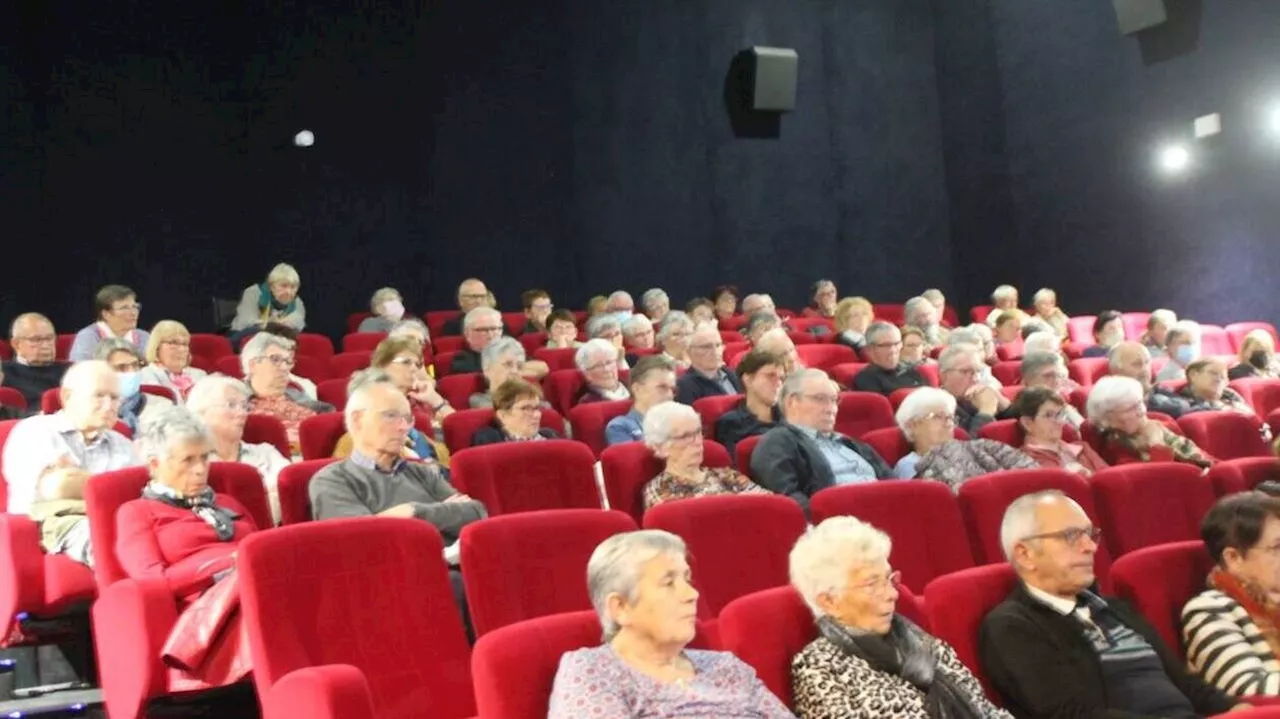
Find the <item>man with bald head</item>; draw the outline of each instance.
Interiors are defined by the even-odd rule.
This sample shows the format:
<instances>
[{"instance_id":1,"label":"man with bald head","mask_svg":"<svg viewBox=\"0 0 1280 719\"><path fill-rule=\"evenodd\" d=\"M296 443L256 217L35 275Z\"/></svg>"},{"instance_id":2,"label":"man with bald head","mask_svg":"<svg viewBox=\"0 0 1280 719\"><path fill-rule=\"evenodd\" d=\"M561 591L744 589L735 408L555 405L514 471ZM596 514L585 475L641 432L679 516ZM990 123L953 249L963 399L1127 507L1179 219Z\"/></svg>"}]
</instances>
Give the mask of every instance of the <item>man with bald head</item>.
<instances>
[{"instance_id":1,"label":"man with bald head","mask_svg":"<svg viewBox=\"0 0 1280 719\"><path fill-rule=\"evenodd\" d=\"M1127 377L1137 380L1143 386L1148 411L1164 413L1176 419L1190 410L1190 402L1173 391L1154 383L1152 379L1151 359L1149 351L1144 345L1135 341L1123 341L1116 344L1108 354L1109 374Z\"/></svg>"},{"instance_id":2,"label":"man with bald head","mask_svg":"<svg viewBox=\"0 0 1280 719\"><path fill-rule=\"evenodd\" d=\"M794 342L781 327L764 332L754 346L755 349L774 354L782 358L784 362L784 369L788 375L798 369L804 368L800 361Z\"/></svg>"},{"instance_id":3,"label":"man with bald head","mask_svg":"<svg viewBox=\"0 0 1280 719\"><path fill-rule=\"evenodd\" d=\"M39 411L41 396L47 391L59 386L68 365L55 362L56 350L56 336L53 324L43 315L36 313L25 313L16 318L11 325L10 341L15 355L14 359L3 362L3 385L17 390L26 399L29 413L33 414Z\"/></svg>"},{"instance_id":4,"label":"man with bald head","mask_svg":"<svg viewBox=\"0 0 1280 719\"><path fill-rule=\"evenodd\" d=\"M486 306L490 294L484 282L476 278L468 278L460 284L457 294L457 303L461 312L459 316L446 322L441 329L439 336L460 336L463 331L463 318L472 310L478 307Z\"/></svg>"}]
</instances>

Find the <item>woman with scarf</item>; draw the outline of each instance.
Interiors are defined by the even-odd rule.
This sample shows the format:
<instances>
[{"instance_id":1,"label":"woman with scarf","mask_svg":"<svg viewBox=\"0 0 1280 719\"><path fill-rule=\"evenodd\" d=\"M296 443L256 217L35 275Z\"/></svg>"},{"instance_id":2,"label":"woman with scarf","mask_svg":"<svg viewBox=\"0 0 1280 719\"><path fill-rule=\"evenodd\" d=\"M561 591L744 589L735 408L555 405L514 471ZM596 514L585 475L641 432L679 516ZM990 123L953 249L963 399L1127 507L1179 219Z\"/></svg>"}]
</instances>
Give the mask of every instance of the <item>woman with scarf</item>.
<instances>
[{"instance_id":1,"label":"woman with scarf","mask_svg":"<svg viewBox=\"0 0 1280 719\"><path fill-rule=\"evenodd\" d=\"M119 420L127 426L131 432L136 433L145 420L174 405L172 401L158 395L147 394L141 391L143 362L143 358L139 350L126 340L119 338L109 338L98 345L95 358L107 362L115 372L119 381L120 403L118 412Z\"/></svg>"},{"instance_id":2,"label":"woman with scarf","mask_svg":"<svg viewBox=\"0 0 1280 719\"><path fill-rule=\"evenodd\" d=\"M190 332L181 323L171 320L162 320L153 327L146 348L146 359L148 363L140 372L141 384L163 387L173 392L179 403L183 402L196 382L205 377L207 372L191 366Z\"/></svg>"},{"instance_id":3,"label":"woman with scarf","mask_svg":"<svg viewBox=\"0 0 1280 719\"><path fill-rule=\"evenodd\" d=\"M233 559L238 543L257 528L246 509L230 496L215 494L207 483L213 446L207 428L187 409L173 406L144 425L139 444L152 477L140 497L121 506L116 516L117 530L116 554L130 579L164 582L178 603L180 615L162 649L165 663L194 686L231 684L245 677L251 668L247 642L241 631Z\"/></svg>"},{"instance_id":4,"label":"woman with scarf","mask_svg":"<svg viewBox=\"0 0 1280 719\"><path fill-rule=\"evenodd\" d=\"M298 295L300 277L295 267L281 262L273 268L263 283L249 286L245 289L230 328L232 332L231 339L233 345L238 345L240 340L259 331L269 323L281 323L301 333L305 326L305 307Z\"/></svg>"},{"instance_id":5,"label":"woman with scarf","mask_svg":"<svg viewBox=\"0 0 1280 719\"><path fill-rule=\"evenodd\" d=\"M1187 651L1187 666L1205 680L1231 696L1280 696L1280 571L1280 500L1259 492L1244 492L1223 497L1205 516L1200 530L1207 551L1215 563L1204 592L1192 598L1182 610L1182 632Z\"/></svg>"},{"instance_id":6,"label":"woman with scarf","mask_svg":"<svg viewBox=\"0 0 1280 719\"><path fill-rule=\"evenodd\" d=\"M140 351L146 347L149 336L145 330L137 329L141 308L133 289L120 285L108 285L101 288L95 296L94 304L97 321L81 329L75 336L67 358L73 362L94 358L99 344L109 339L117 338L127 341Z\"/></svg>"},{"instance_id":7,"label":"woman with scarf","mask_svg":"<svg viewBox=\"0 0 1280 719\"><path fill-rule=\"evenodd\" d=\"M930 635L908 619L895 613L899 574L888 565L891 541L887 534L855 518L844 516L829 518L810 530L797 541L790 555L790 581L815 616L819 636L794 657L791 668L796 714L801 719L990 719L1011 717L988 701L978 681L946 643Z\"/></svg>"},{"instance_id":8,"label":"woman with scarf","mask_svg":"<svg viewBox=\"0 0 1280 719\"><path fill-rule=\"evenodd\" d=\"M1100 431L1101 446L1098 454L1110 465L1144 462L1183 462L1207 469L1216 463L1217 459L1200 448L1190 439L1169 429L1163 422L1148 418L1144 388L1138 381L1128 377L1111 375L1100 378L1090 391L1086 407L1089 422Z\"/></svg>"}]
</instances>

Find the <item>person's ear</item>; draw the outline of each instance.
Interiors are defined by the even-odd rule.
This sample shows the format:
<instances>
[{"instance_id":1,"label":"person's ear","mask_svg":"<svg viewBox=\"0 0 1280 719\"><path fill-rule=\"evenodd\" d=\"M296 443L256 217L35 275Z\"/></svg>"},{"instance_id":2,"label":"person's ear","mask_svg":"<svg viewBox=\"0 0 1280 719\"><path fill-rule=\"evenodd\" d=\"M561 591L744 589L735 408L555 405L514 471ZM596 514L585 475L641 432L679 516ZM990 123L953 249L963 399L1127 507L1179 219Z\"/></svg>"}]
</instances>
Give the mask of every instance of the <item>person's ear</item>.
<instances>
[{"instance_id":1,"label":"person's ear","mask_svg":"<svg viewBox=\"0 0 1280 719\"><path fill-rule=\"evenodd\" d=\"M617 593L611 593L606 599L606 612L619 627L626 627L630 622L629 612L631 608L622 595Z\"/></svg>"},{"instance_id":2,"label":"person's ear","mask_svg":"<svg viewBox=\"0 0 1280 719\"><path fill-rule=\"evenodd\" d=\"M148 468L150 472L153 476L158 470L160 466L161 462L159 457L148 457L146 463Z\"/></svg>"},{"instance_id":3,"label":"person's ear","mask_svg":"<svg viewBox=\"0 0 1280 719\"><path fill-rule=\"evenodd\" d=\"M1019 425L1025 432L1029 432L1032 424L1034 422L1034 418L1028 417L1023 416L1018 418Z\"/></svg>"}]
</instances>

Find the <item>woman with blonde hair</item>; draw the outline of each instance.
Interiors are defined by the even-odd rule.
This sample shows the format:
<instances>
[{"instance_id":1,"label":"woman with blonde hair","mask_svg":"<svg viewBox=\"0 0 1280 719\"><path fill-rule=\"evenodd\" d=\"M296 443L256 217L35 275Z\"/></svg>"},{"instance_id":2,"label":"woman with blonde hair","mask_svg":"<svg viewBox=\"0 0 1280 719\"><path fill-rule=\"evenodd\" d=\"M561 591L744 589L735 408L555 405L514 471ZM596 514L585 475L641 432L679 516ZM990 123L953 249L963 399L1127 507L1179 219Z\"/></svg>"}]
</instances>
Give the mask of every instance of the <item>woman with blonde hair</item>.
<instances>
[{"instance_id":1,"label":"woman with blonde hair","mask_svg":"<svg viewBox=\"0 0 1280 719\"><path fill-rule=\"evenodd\" d=\"M1280 362L1277 361L1274 340L1270 332L1264 329L1256 329L1246 334L1238 353L1239 362L1229 370L1228 376L1230 380L1249 378L1258 378L1273 379L1280 378Z\"/></svg>"},{"instance_id":2,"label":"woman with blonde hair","mask_svg":"<svg viewBox=\"0 0 1280 719\"><path fill-rule=\"evenodd\" d=\"M140 384L163 387L172 391L179 402L184 400L196 382L206 376L206 371L191 367L190 334L183 324L172 320L164 320L157 323L151 331L145 350L146 365L140 372Z\"/></svg>"},{"instance_id":3,"label":"woman with blonde hair","mask_svg":"<svg viewBox=\"0 0 1280 719\"><path fill-rule=\"evenodd\" d=\"M834 343L851 347L856 351L860 351L866 344L865 334L866 330L875 319L873 305L865 297L851 297L840 300L837 304L834 311L835 334Z\"/></svg>"}]
</instances>

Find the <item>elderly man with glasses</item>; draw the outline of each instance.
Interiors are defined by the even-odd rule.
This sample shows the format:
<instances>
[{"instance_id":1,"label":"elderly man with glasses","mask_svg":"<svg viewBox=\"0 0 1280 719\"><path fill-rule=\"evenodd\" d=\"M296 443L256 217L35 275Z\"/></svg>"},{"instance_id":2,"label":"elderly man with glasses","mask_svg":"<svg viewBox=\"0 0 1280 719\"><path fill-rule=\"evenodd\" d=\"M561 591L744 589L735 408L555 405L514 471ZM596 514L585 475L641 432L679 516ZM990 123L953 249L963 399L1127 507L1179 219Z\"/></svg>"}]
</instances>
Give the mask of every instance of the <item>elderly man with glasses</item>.
<instances>
[{"instance_id":1,"label":"elderly man with glasses","mask_svg":"<svg viewBox=\"0 0 1280 719\"><path fill-rule=\"evenodd\" d=\"M483 366L481 354L488 345L503 336L504 327L501 315L496 309L485 306L473 309L467 313L463 321L463 335L467 345L455 354L449 370L449 374L475 373L482 372ZM541 378L549 372L545 362L537 360L523 362L519 374L523 376Z\"/></svg>"},{"instance_id":2,"label":"elderly man with glasses","mask_svg":"<svg viewBox=\"0 0 1280 719\"><path fill-rule=\"evenodd\" d=\"M902 337L900 330L890 323L877 321L871 324L866 331L864 352L870 364L853 377L853 387L854 391L872 392L887 396L900 389L922 387L928 383L915 367L906 365L901 361Z\"/></svg>"},{"instance_id":3,"label":"elderly man with glasses","mask_svg":"<svg viewBox=\"0 0 1280 719\"><path fill-rule=\"evenodd\" d=\"M56 333L53 325L47 317L37 313L26 313L17 317L12 323L10 337L15 359L3 362L3 386L13 388L22 394L27 403L29 413L38 413L43 393L59 386L68 365L55 362L56 352Z\"/></svg>"},{"instance_id":4,"label":"elderly man with glasses","mask_svg":"<svg viewBox=\"0 0 1280 719\"><path fill-rule=\"evenodd\" d=\"M676 383L676 401L691 405L697 400L706 397L743 393L741 381L734 373L725 368L723 360L724 343L716 326L711 324L703 324L696 328L689 345L689 355L691 362L689 369Z\"/></svg>"},{"instance_id":5,"label":"elderly man with glasses","mask_svg":"<svg viewBox=\"0 0 1280 719\"><path fill-rule=\"evenodd\" d=\"M463 334L463 321L466 315L476 308L489 306L488 301L490 294L484 282L476 278L468 278L460 284L457 293L457 303L461 312L459 316L451 319L443 324L439 336L458 336Z\"/></svg>"}]
</instances>

